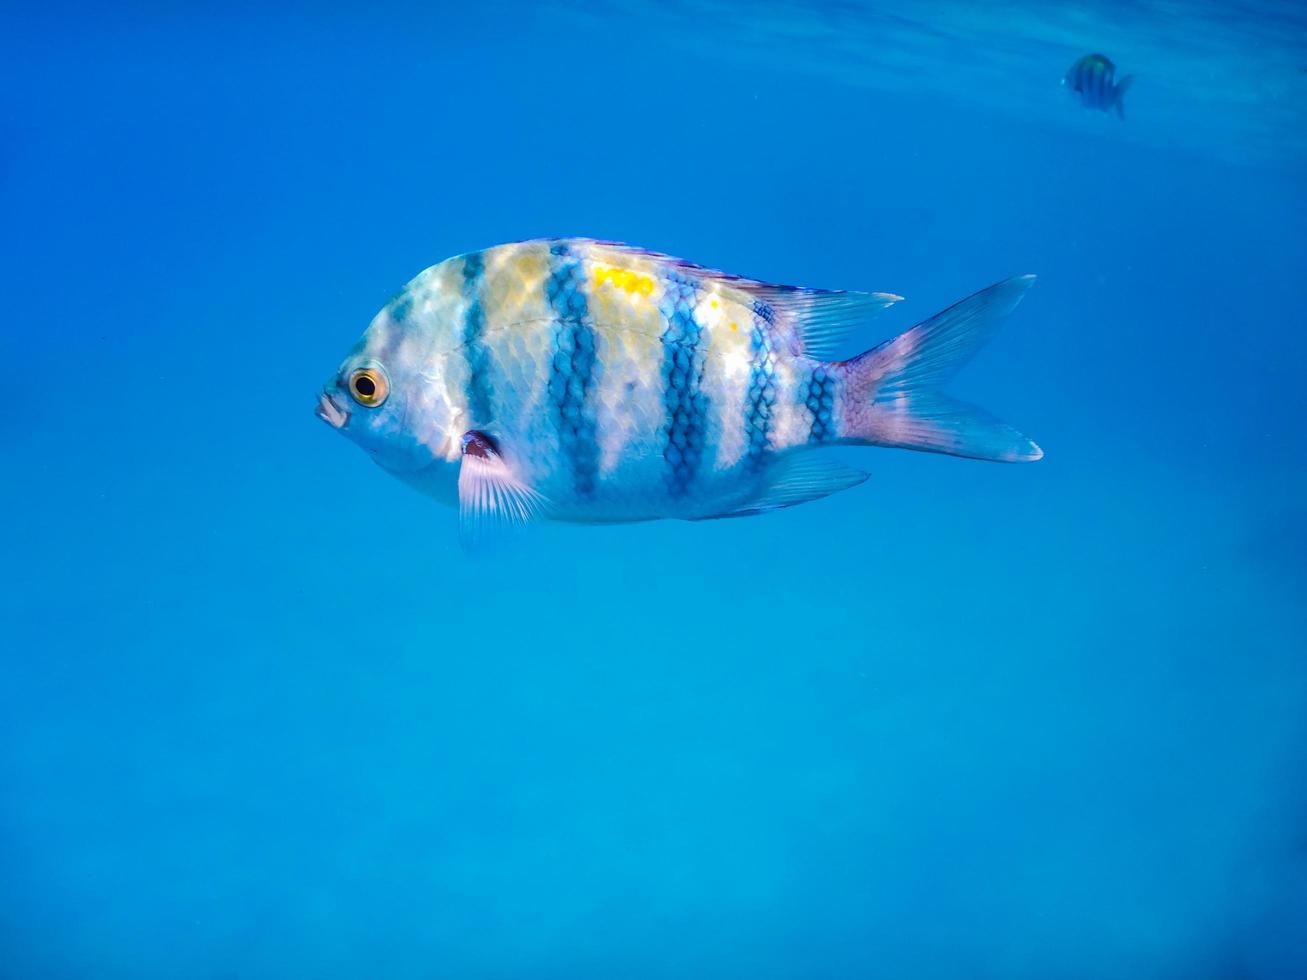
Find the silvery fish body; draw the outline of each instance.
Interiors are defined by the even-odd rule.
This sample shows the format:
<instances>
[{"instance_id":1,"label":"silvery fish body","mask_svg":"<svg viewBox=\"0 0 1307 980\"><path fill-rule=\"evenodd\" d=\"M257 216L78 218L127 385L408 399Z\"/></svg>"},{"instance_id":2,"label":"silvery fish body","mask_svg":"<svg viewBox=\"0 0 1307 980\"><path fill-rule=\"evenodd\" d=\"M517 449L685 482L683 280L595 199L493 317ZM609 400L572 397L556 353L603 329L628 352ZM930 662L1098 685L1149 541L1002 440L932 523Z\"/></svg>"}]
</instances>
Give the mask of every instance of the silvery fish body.
<instances>
[{"instance_id":1,"label":"silvery fish body","mask_svg":"<svg viewBox=\"0 0 1307 980\"><path fill-rule=\"evenodd\" d=\"M1111 60L1100 54L1088 54L1079 59L1071 66L1063 80L1063 84L1085 107L1105 111L1115 110L1119 118L1124 119L1124 97L1133 80L1132 76L1125 76L1118 82L1114 81L1115 67Z\"/></svg>"},{"instance_id":2,"label":"silvery fish body","mask_svg":"<svg viewBox=\"0 0 1307 980\"><path fill-rule=\"evenodd\" d=\"M543 517L576 522L638 521L666 517L697 519L754 513L818 498L861 482L867 474L832 461L818 450L839 443L888 445L1004 460L1032 460L1042 454L1026 437L934 392L935 384L989 335L985 328L1015 304L1030 278L1003 282L856 359L834 362L828 355L847 330L898 298L889 294L812 290L759 283L616 243L575 239L510 243L446 260L420 273L382 310L324 389L317 414L366 448L383 467L432 496L460 505L466 519Z\"/></svg>"}]
</instances>

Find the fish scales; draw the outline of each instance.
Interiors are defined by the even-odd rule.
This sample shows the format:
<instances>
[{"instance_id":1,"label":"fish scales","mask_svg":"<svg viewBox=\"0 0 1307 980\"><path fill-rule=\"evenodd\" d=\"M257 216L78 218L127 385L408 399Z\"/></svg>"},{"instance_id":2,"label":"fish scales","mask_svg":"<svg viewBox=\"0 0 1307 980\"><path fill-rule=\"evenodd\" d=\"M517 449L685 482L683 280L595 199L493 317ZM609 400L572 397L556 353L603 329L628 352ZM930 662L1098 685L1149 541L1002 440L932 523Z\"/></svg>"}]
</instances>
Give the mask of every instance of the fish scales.
<instances>
[{"instance_id":1,"label":"fish scales","mask_svg":"<svg viewBox=\"0 0 1307 980\"><path fill-rule=\"evenodd\" d=\"M468 428L495 425L506 442L528 447L529 470L540 474L539 488L554 501L589 497L588 507L609 507L615 516L645 515L657 497L686 498L696 489L720 491L713 478L732 473L751 451L753 466L740 476L756 476L762 454L782 447L778 427L805 442L812 423L798 387L801 370L778 365L769 308L744 294L654 258L630 254L598 245L524 243L487 250L483 291L485 368L512 381L491 385L495 398L484 416L475 413L477 384L470 356L463 368L443 372L451 379L451 406ZM557 459L567 464L558 472L549 472Z\"/></svg>"},{"instance_id":2,"label":"fish scales","mask_svg":"<svg viewBox=\"0 0 1307 980\"><path fill-rule=\"evenodd\" d=\"M575 239L512 243L445 260L418 275L377 317L323 394L318 413L368 448L379 463L426 492L473 509L499 508L585 522L730 516L814 499L860 481L865 475L830 463L789 470L782 463L797 453L844 442L900 445L950 453L969 448L955 432L942 437L873 411L908 411L907 388L892 402L884 396L895 372L904 373L916 348L896 359L833 361L807 352L823 329L843 329L840 318L860 319L897 298L882 294L849 294L769 286L618 244ZM970 452L988 458L1025 458L1028 440L1013 449L983 446ZM383 387L376 404L355 385ZM933 426L945 418L935 405ZM347 405L346 395L370 411Z\"/></svg>"}]
</instances>

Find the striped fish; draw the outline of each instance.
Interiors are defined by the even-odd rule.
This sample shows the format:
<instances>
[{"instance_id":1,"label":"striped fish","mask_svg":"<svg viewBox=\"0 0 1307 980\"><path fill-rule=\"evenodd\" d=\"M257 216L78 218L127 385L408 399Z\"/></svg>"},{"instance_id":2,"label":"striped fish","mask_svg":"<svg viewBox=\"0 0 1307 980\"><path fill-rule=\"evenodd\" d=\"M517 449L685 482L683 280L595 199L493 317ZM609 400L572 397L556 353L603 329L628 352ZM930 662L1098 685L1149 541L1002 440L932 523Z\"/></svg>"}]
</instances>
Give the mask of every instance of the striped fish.
<instances>
[{"instance_id":1,"label":"striped fish","mask_svg":"<svg viewBox=\"0 0 1307 980\"><path fill-rule=\"evenodd\" d=\"M573 238L508 244L449 259L420 273L381 311L320 394L317 413L405 482L460 507L465 524L539 517L576 522L620 522L667 518L700 519L755 514L816 499L861 483L868 475L831 459L821 448L841 444L889 446L1001 461L1036 461L1043 452L1020 432L936 390L991 334L999 319L1018 303L1034 277L1017 277L990 287L850 361L831 358L847 332L901 297L890 294L819 290L761 283L621 244Z\"/></svg>"},{"instance_id":2,"label":"striped fish","mask_svg":"<svg viewBox=\"0 0 1307 980\"><path fill-rule=\"evenodd\" d=\"M1062 83L1085 107L1105 111L1115 110L1120 119L1124 119L1124 96L1134 77L1126 75L1118 82L1114 82L1115 66L1111 60L1100 54L1089 54L1080 58L1070 67Z\"/></svg>"}]
</instances>

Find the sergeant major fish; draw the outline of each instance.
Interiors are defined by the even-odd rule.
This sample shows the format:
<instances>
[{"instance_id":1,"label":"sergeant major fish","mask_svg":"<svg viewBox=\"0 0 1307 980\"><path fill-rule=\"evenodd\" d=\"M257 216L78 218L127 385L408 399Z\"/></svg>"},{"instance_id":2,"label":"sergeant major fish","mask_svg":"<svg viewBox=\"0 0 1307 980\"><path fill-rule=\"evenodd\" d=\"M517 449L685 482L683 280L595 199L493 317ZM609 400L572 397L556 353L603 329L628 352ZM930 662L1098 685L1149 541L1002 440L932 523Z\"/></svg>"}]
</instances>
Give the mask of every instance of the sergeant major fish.
<instances>
[{"instance_id":1,"label":"sergeant major fish","mask_svg":"<svg viewBox=\"0 0 1307 980\"><path fill-rule=\"evenodd\" d=\"M774 285L730 275L629 246L580 238L505 244L443 261L416 276L377 316L321 392L316 414L365 449L382 467L429 495L458 505L465 523L538 517L575 522L622 522L666 518L701 519L755 514L824 497L863 482L869 474L834 461L823 449L834 445L888 446L1005 462L1037 461L1043 451L1017 430L938 390L1019 302L1034 278L1026 275L997 283L851 360L830 359L847 331L902 297L884 293L847 292Z\"/></svg>"},{"instance_id":2,"label":"sergeant major fish","mask_svg":"<svg viewBox=\"0 0 1307 980\"><path fill-rule=\"evenodd\" d=\"M1069 69L1062 83L1085 107L1104 111L1115 110L1119 118L1124 119L1124 97L1133 80L1133 76L1123 76L1119 82L1114 82L1115 66L1111 60L1100 54L1088 54L1077 60Z\"/></svg>"}]
</instances>

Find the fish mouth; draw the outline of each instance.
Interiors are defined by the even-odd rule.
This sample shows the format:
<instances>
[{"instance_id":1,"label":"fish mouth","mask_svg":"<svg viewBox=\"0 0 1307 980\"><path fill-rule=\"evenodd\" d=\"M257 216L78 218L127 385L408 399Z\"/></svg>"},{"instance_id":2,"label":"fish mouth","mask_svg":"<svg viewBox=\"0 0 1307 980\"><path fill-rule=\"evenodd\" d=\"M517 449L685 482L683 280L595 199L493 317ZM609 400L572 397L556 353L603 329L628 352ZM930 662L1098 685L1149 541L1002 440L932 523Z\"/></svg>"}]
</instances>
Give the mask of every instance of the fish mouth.
<instances>
[{"instance_id":1,"label":"fish mouth","mask_svg":"<svg viewBox=\"0 0 1307 980\"><path fill-rule=\"evenodd\" d=\"M325 391L320 394L314 414L338 431L344 429L350 419L350 413L339 407L329 393Z\"/></svg>"}]
</instances>

